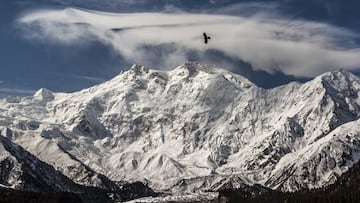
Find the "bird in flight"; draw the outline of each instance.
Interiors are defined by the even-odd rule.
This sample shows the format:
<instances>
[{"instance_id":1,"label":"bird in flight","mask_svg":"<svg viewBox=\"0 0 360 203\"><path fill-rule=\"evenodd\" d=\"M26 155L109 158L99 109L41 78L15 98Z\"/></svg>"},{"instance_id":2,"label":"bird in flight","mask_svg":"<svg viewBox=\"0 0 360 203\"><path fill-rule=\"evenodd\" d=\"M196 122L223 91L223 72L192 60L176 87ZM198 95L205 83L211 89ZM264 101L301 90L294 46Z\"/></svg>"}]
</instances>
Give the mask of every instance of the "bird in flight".
<instances>
[{"instance_id":1,"label":"bird in flight","mask_svg":"<svg viewBox=\"0 0 360 203\"><path fill-rule=\"evenodd\" d=\"M204 42L206 45L211 38L209 37L211 36L208 36L205 32L203 34Z\"/></svg>"}]
</instances>

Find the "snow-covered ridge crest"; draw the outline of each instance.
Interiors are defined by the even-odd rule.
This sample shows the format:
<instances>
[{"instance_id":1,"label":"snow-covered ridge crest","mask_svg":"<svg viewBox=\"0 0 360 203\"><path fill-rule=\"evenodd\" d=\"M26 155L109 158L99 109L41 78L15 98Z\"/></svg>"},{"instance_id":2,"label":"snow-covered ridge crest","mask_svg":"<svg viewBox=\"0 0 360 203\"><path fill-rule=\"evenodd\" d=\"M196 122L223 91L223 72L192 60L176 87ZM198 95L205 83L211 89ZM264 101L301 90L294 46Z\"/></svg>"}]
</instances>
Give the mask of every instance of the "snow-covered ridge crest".
<instances>
[{"instance_id":1,"label":"snow-covered ridge crest","mask_svg":"<svg viewBox=\"0 0 360 203\"><path fill-rule=\"evenodd\" d=\"M140 65L135 65L106 82L74 93L53 93L44 89L40 90L32 97L27 97L14 102L0 101L1 114L0 121L1 134L7 137L45 162L53 166L78 183L89 185L103 185L97 174L102 174L114 181L143 181L160 191L185 192L213 189L222 184L233 185L230 180L243 180L245 184L261 184L268 187L289 191L323 186L335 181L336 177L360 160L360 133L358 129L360 113L360 81L358 77L343 70L326 73L306 83L292 83L268 90L260 88L243 77L214 66L188 62L170 71L152 70Z\"/></svg>"}]
</instances>

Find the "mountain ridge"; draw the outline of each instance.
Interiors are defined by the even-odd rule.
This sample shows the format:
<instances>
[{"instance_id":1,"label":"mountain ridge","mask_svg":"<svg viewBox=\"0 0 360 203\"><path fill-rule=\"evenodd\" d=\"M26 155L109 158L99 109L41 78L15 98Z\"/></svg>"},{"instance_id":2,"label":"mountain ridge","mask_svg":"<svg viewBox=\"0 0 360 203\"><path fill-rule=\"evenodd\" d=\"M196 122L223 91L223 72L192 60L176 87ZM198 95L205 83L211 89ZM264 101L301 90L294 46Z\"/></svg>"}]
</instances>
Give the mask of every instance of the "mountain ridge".
<instances>
[{"instance_id":1,"label":"mountain ridge","mask_svg":"<svg viewBox=\"0 0 360 203\"><path fill-rule=\"evenodd\" d=\"M348 72L341 70L325 73L306 83L293 83L270 89L260 88L243 77L214 66L188 62L170 71L158 71L135 65L106 82L74 93L54 93L42 88L32 97L26 97L12 103L4 99L0 101L2 130L6 128L13 134L12 141L20 145L48 164L52 165L77 183L96 186L99 182L75 178L69 167L75 169L82 165L97 173L103 174L112 181L143 181L158 191L165 191L189 193L200 190L206 190L220 184L230 175L237 175L248 185L256 184L285 191L292 191L322 187L332 183L351 166L359 161L359 132L355 126L359 125L360 107L360 79ZM191 181L188 185L178 184L182 179ZM49 156L50 149L58 154Z\"/></svg>"}]
</instances>

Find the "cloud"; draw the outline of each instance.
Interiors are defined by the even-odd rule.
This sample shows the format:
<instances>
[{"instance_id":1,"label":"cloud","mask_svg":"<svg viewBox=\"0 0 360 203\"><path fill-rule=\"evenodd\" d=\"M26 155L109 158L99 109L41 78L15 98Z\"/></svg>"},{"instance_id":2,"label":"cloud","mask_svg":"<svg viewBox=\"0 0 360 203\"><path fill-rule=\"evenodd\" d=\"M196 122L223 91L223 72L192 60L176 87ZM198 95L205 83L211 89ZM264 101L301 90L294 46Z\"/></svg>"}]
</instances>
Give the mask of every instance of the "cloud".
<instances>
[{"instance_id":1,"label":"cloud","mask_svg":"<svg viewBox=\"0 0 360 203\"><path fill-rule=\"evenodd\" d=\"M311 77L339 67L350 70L360 69L360 48L353 40L358 36L350 31L327 24L302 20L288 20L280 15L269 16L267 12L244 16L232 16L221 14L159 13L141 13L121 14L100 12L69 8L61 10L40 10L27 13L17 20L22 25L28 38L37 39L46 43L58 43L72 45L79 43L86 43L92 40L98 40L110 46L119 54L130 62L145 64L153 64L162 67L173 67L188 60L188 51L195 51L200 54L208 50L215 50L220 51L229 56L249 63L256 69L270 72L281 71L290 75ZM212 38L206 46L202 41L201 34L206 31Z\"/></svg>"},{"instance_id":2,"label":"cloud","mask_svg":"<svg viewBox=\"0 0 360 203\"><path fill-rule=\"evenodd\" d=\"M106 81L104 78L90 76L84 75L73 75L63 74L63 77L65 77L73 79L86 81L90 82L99 83Z\"/></svg>"},{"instance_id":3,"label":"cloud","mask_svg":"<svg viewBox=\"0 0 360 203\"><path fill-rule=\"evenodd\" d=\"M0 87L0 95L31 95L35 93L35 91L33 90L19 88L5 87Z\"/></svg>"}]
</instances>

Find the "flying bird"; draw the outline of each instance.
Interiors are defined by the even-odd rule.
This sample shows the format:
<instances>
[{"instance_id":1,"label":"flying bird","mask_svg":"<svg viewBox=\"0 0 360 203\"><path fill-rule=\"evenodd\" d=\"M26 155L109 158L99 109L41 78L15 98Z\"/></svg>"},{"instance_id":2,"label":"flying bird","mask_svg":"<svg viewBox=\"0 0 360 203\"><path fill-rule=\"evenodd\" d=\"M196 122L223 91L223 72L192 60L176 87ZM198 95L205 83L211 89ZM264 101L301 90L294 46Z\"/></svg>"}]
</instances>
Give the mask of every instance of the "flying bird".
<instances>
[{"instance_id":1,"label":"flying bird","mask_svg":"<svg viewBox=\"0 0 360 203\"><path fill-rule=\"evenodd\" d=\"M209 42L207 41L211 39L210 36L208 36L204 31L203 35L204 43L206 44Z\"/></svg>"}]
</instances>

